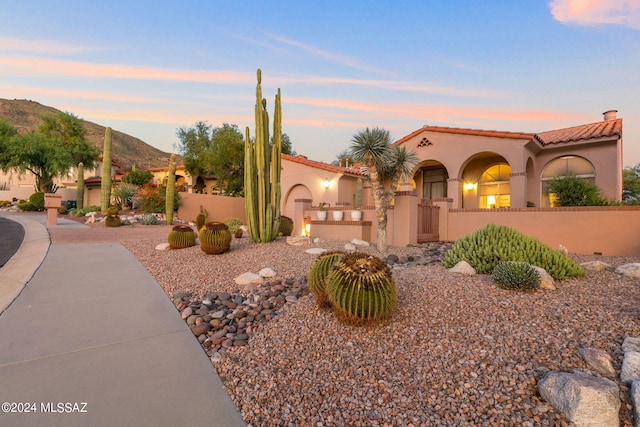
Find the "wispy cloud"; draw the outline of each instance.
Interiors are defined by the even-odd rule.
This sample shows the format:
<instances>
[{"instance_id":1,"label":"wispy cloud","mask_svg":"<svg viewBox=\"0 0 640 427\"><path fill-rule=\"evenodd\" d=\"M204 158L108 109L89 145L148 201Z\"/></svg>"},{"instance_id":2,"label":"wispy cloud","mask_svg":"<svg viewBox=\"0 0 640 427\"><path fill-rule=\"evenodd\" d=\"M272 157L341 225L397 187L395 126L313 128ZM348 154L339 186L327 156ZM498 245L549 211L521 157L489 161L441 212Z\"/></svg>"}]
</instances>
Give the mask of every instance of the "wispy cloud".
<instances>
[{"instance_id":1,"label":"wispy cloud","mask_svg":"<svg viewBox=\"0 0 640 427\"><path fill-rule=\"evenodd\" d=\"M366 63L357 58L347 55L331 52L314 46L290 39L280 35L266 32L265 34L270 38L286 45L294 47L316 57L363 71L376 73L389 74L387 71L377 68Z\"/></svg>"},{"instance_id":2,"label":"wispy cloud","mask_svg":"<svg viewBox=\"0 0 640 427\"><path fill-rule=\"evenodd\" d=\"M155 97L143 96L128 94L120 94L112 92L79 90L64 88L66 89L56 89L37 86L0 84L0 92L4 94L11 93L18 94L22 98L29 98L52 97L68 99L76 99L102 101L108 101L132 103L156 103L168 101Z\"/></svg>"},{"instance_id":3,"label":"wispy cloud","mask_svg":"<svg viewBox=\"0 0 640 427\"><path fill-rule=\"evenodd\" d=\"M46 54L69 55L79 54L88 52L104 50L105 48L101 47L80 45L67 43L55 40L38 39L40 40L4 37L0 37L0 51L5 52L17 52L31 54Z\"/></svg>"},{"instance_id":4,"label":"wispy cloud","mask_svg":"<svg viewBox=\"0 0 640 427\"><path fill-rule=\"evenodd\" d=\"M611 24L626 26L640 31L640 1L636 0L552 0L549 5L553 17L560 22L567 24L586 25Z\"/></svg>"}]
</instances>

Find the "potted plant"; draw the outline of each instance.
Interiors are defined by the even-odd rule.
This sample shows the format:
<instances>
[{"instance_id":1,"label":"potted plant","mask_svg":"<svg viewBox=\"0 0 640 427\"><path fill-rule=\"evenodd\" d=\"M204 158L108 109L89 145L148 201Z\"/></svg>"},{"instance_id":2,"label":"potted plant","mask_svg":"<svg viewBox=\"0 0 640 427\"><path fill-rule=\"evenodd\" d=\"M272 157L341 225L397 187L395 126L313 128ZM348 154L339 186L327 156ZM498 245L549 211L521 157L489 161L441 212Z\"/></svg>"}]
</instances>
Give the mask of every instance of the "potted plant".
<instances>
[{"instance_id":1,"label":"potted plant","mask_svg":"<svg viewBox=\"0 0 640 427\"><path fill-rule=\"evenodd\" d=\"M327 210L326 203L322 202L319 205L319 209L317 212L317 219L320 220L326 220L327 218Z\"/></svg>"},{"instance_id":2,"label":"potted plant","mask_svg":"<svg viewBox=\"0 0 640 427\"><path fill-rule=\"evenodd\" d=\"M332 211L332 217L334 221L342 221L344 217L344 210L343 212L342 208L337 208L336 206L335 210Z\"/></svg>"},{"instance_id":3,"label":"potted plant","mask_svg":"<svg viewBox=\"0 0 640 427\"><path fill-rule=\"evenodd\" d=\"M361 203L362 205L362 180L360 177L357 182L357 193L352 193L352 204L353 208L351 211L351 221L360 221L362 218Z\"/></svg>"}]
</instances>

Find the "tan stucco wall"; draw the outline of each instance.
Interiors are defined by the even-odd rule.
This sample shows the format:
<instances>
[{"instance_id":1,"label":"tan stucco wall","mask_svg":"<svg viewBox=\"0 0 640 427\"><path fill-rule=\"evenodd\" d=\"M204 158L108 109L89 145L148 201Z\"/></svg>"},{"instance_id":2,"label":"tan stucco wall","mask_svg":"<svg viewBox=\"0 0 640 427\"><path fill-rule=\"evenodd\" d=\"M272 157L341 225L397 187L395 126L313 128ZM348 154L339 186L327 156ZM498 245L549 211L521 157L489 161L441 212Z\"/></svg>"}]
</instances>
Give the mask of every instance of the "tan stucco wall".
<instances>
[{"instance_id":1,"label":"tan stucco wall","mask_svg":"<svg viewBox=\"0 0 640 427\"><path fill-rule=\"evenodd\" d=\"M465 235L473 232L489 223L510 226L529 236L535 237L556 250L561 244L568 248L570 252L585 254L601 253L606 256L640 256L640 207L636 206L618 207L551 208L517 209L476 209L472 210L454 209L449 211L447 221L447 234L439 236L444 240L456 240Z\"/></svg>"},{"instance_id":2,"label":"tan stucco wall","mask_svg":"<svg viewBox=\"0 0 640 427\"><path fill-rule=\"evenodd\" d=\"M245 205L245 199L232 197L203 194L199 194L180 192L181 206L178 208L177 217L185 221L195 221L196 218L200 211L200 206L207 210L209 221L217 221L222 222L229 218L240 218L244 224L246 224Z\"/></svg>"}]
</instances>

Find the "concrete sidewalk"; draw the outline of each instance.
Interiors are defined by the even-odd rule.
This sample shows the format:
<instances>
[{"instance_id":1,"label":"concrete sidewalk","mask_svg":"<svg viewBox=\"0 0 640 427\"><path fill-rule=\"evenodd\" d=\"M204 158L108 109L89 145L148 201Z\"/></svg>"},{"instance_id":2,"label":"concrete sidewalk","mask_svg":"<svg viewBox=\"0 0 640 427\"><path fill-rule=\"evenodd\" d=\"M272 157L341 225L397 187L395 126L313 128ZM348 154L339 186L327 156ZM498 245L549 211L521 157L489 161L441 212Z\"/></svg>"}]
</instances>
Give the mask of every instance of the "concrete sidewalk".
<instances>
[{"instance_id":1,"label":"concrete sidewalk","mask_svg":"<svg viewBox=\"0 0 640 427\"><path fill-rule=\"evenodd\" d=\"M0 271L0 301L15 293L18 281L28 277L24 289L0 316L0 401L3 405L0 420L1 426L115 426L174 426L179 425L246 426L201 347L159 285L129 251L117 243L49 245L45 225L21 215L5 215L10 219L19 218L25 229L25 240L19 251ZM31 413L6 413L3 402L16 403L12 409L20 411L26 402ZM77 223L53 226L83 227ZM12 290L3 292L8 282Z\"/></svg>"}]
</instances>

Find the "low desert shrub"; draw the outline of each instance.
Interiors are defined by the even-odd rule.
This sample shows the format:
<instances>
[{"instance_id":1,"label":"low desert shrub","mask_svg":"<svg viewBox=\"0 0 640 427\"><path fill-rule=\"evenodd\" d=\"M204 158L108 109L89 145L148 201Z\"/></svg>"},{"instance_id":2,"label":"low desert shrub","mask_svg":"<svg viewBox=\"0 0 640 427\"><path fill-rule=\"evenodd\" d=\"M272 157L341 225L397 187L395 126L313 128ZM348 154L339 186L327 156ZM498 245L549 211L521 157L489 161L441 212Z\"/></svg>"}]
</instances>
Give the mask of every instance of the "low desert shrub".
<instances>
[{"instance_id":1,"label":"low desert shrub","mask_svg":"<svg viewBox=\"0 0 640 427\"><path fill-rule=\"evenodd\" d=\"M32 203L28 201L23 202L17 204L18 208L23 211L37 211L39 210L37 206L36 206Z\"/></svg>"},{"instance_id":2,"label":"low desert shrub","mask_svg":"<svg viewBox=\"0 0 640 427\"><path fill-rule=\"evenodd\" d=\"M44 192L37 192L32 194L29 198L29 202L34 206L35 206L37 211L43 211L45 203L44 202Z\"/></svg>"},{"instance_id":3,"label":"low desert shrub","mask_svg":"<svg viewBox=\"0 0 640 427\"><path fill-rule=\"evenodd\" d=\"M536 270L529 264L525 262L513 261L500 261L493 270L493 275L494 281L499 287L507 289L513 289L529 291L535 290L540 287L540 276Z\"/></svg>"},{"instance_id":4,"label":"low desert shrub","mask_svg":"<svg viewBox=\"0 0 640 427\"><path fill-rule=\"evenodd\" d=\"M583 267L559 251L553 249L534 238L529 237L512 228L493 224L489 224L475 232L464 236L456 241L451 248L445 255L443 262L443 267L450 268L460 261L466 261L479 273L490 274L500 261L520 261L543 268L556 280L583 275L584 271Z\"/></svg>"}]
</instances>

